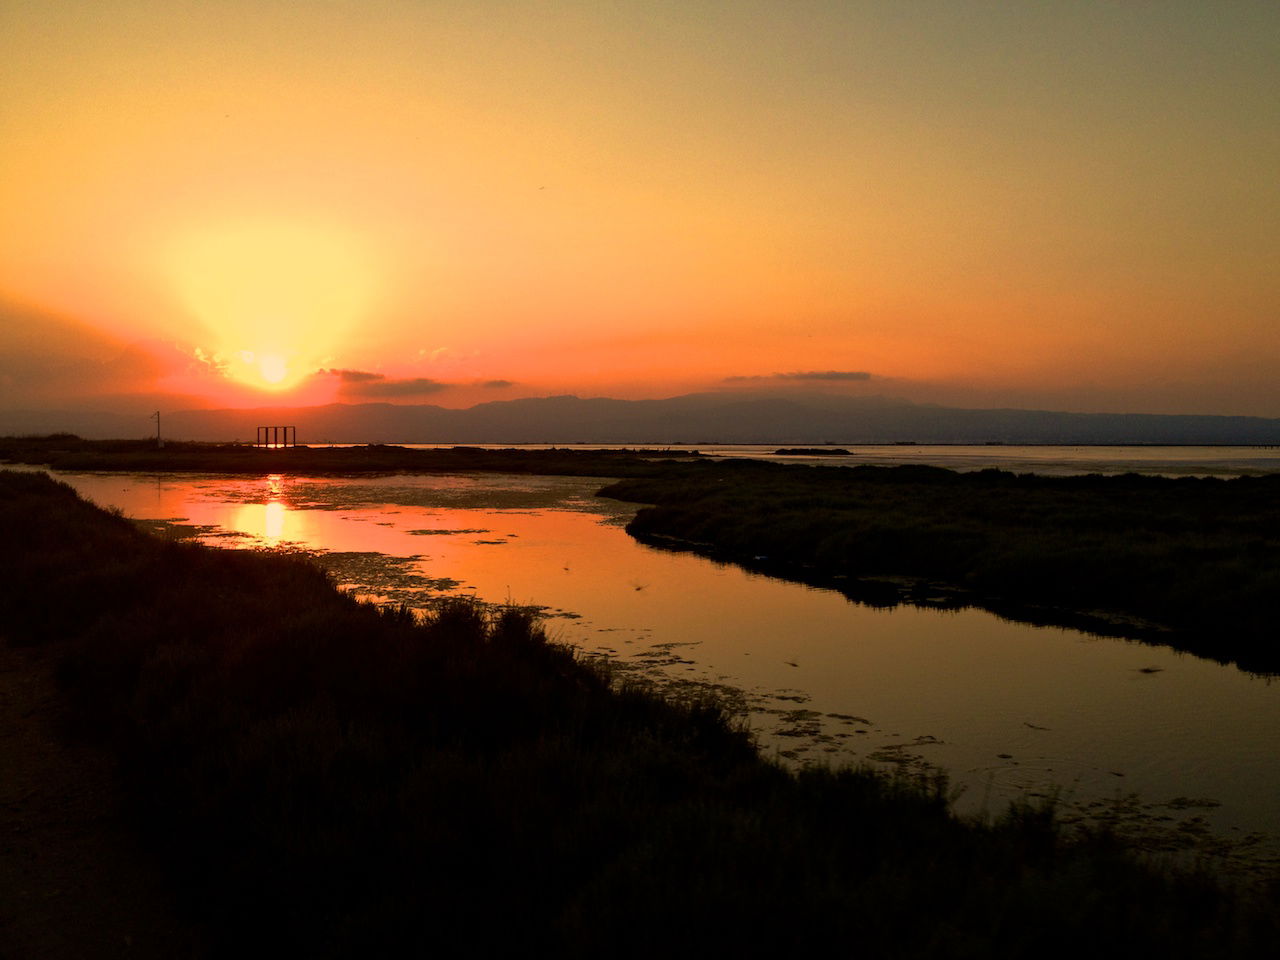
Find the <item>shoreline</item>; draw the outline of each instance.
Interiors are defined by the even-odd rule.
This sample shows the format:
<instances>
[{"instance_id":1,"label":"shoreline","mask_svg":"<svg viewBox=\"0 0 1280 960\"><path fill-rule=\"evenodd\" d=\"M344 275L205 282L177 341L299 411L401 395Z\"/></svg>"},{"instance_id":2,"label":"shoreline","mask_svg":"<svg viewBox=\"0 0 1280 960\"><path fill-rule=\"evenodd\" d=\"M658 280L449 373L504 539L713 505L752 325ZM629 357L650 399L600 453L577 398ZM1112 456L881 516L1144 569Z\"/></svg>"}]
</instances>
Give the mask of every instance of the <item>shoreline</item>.
<instances>
[{"instance_id":1,"label":"shoreline","mask_svg":"<svg viewBox=\"0 0 1280 960\"><path fill-rule=\"evenodd\" d=\"M1280 476L1226 480L1122 476L1047 477L990 470L965 474L934 467L776 467L771 470L726 463L656 477L623 479L602 489L600 495L645 504L626 529L634 538L660 546L694 546L695 552L764 573L839 590L854 600L874 605L975 606L1009 619L1161 644L1262 675L1280 673L1280 647L1274 642L1273 611L1280 578Z\"/></svg>"},{"instance_id":2,"label":"shoreline","mask_svg":"<svg viewBox=\"0 0 1280 960\"><path fill-rule=\"evenodd\" d=\"M538 943L567 955L649 955L674 938L695 949L817 949L822 942L856 942L872 953L932 953L956 936L1001 957L1010 942L1084 948L1098 938L1179 957L1231 942L1230 956L1266 956L1280 912L1257 892L1233 891L1201 872L1154 868L1120 849L1105 832L1065 836L1049 808L1017 807L994 822L961 821L947 811L944 782L897 780L863 770L787 772L765 761L712 703L675 706L609 680L553 644L519 613L490 620L459 604L426 623L397 610L378 612L336 592L314 568L292 559L161 541L86 503L43 474L2 472L0 516L14 535L0 550L8 642L35 644L59 660L60 693L75 716L71 737L118 759L136 829L212 948L294 946L325 957L462 944L500 949ZM496 910L507 922L485 926Z\"/></svg>"},{"instance_id":3,"label":"shoreline","mask_svg":"<svg viewBox=\"0 0 1280 960\"><path fill-rule=\"evenodd\" d=\"M0 439L0 458L72 471L354 474L478 472L598 477L607 482L597 495L644 504L626 530L657 545L702 543L697 552L773 575L839 590L851 599L872 604L973 605L1011 619L1163 644L1265 676L1280 673L1280 645L1273 640L1274 602L1280 583L1280 476L1177 479L1142 475L1054 477L994 470L963 472L928 466L818 466L640 450L451 448L426 450L389 446L264 450L232 445L180 444L158 450L149 441L103 442L54 437Z\"/></svg>"},{"instance_id":4,"label":"shoreline","mask_svg":"<svg viewBox=\"0 0 1280 960\"><path fill-rule=\"evenodd\" d=\"M717 562L734 564L748 571L779 579L838 592L853 602L875 607L890 608L900 605L942 610L979 609L1011 622L1067 628L1098 637L1135 640L1193 652L1168 641L1177 634L1173 629L1141 618L1103 611L1074 610L1050 605L1019 604L996 597L987 596L960 586L928 579L903 576L867 576L858 578L749 554L727 552L711 542L689 540L666 534L628 531L638 542L662 550L692 553Z\"/></svg>"}]
</instances>

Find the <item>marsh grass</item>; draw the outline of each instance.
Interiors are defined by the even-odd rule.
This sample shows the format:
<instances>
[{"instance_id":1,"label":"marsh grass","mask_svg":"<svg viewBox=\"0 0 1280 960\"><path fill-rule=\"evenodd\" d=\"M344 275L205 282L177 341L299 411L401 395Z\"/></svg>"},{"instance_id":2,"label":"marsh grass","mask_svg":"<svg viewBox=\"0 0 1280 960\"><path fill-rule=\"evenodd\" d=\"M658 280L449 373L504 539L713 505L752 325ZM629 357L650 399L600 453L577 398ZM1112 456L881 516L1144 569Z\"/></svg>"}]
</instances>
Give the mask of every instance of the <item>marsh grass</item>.
<instances>
[{"instance_id":1,"label":"marsh grass","mask_svg":"<svg viewBox=\"0 0 1280 960\"><path fill-rule=\"evenodd\" d=\"M0 438L0 459L67 469L316 474L483 472L616 478L601 494L646 505L626 527L633 535L654 545L692 549L779 576L837 587L858 601L884 607L903 602L980 606L1009 617L1161 642L1257 673L1280 673L1280 650L1274 642L1273 604L1280 591L1280 475L1229 479L1119 476L1047 477L989 469L965 474L930 466L813 467L746 460L714 461L689 452L589 449L501 450L466 447L421 451L390 445L262 450L243 444L171 443L159 451L150 441L90 441L62 433L46 437Z\"/></svg>"},{"instance_id":2,"label":"marsh grass","mask_svg":"<svg viewBox=\"0 0 1280 960\"><path fill-rule=\"evenodd\" d=\"M791 773L760 759L748 738L714 701L675 703L610 678L548 640L530 612L450 602L422 621L404 608L376 609L335 591L321 572L301 559L160 541L76 498L71 490L42 474L0 473L0 589L6 638L55 650L78 733L118 755L130 786L136 824L220 955L396 956L428 953L498 955L545 950L564 956L753 955L836 949L877 957L1052 957L1101 951L1180 957L1268 956L1278 931L1275 904L1263 890L1246 897L1199 873L1153 871L1103 833L1067 841L1048 808L1020 806L989 823L961 822L949 814L945 782L820 768Z\"/></svg>"},{"instance_id":3,"label":"marsh grass","mask_svg":"<svg viewBox=\"0 0 1280 960\"><path fill-rule=\"evenodd\" d=\"M1280 648L1275 644L1274 604L1280 593L1280 476L1232 479L1125 476L1042 477L989 470L965 474L926 466L831 468L727 463L672 467L664 476L628 478L605 488L601 495L655 505L639 511L627 530L644 541L686 546L782 575L836 585L855 598L883 605L924 600L939 593L955 604L975 604L1018 619L1083 627L1097 632L1153 640L1260 673L1280 673Z\"/></svg>"}]
</instances>

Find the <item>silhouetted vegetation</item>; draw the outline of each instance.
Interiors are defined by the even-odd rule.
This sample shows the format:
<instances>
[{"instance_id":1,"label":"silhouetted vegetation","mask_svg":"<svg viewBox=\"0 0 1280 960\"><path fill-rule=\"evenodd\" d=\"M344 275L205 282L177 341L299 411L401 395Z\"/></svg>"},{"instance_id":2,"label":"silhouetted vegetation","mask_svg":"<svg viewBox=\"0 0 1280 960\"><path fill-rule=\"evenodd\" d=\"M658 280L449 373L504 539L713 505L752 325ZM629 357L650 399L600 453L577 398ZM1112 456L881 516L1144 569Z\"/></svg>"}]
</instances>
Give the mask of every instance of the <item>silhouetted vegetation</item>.
<instances>
[{"instance_id":1,"label":"silhouetted vegetation","mask_svg":"<svg viewBox=\"0 0 1280 960\"><path fill-rule=\"evenodd\" d=\"M549 641L527 613L450 602L423 623L403 609L379 611L334 591L319 571L299 559L152 539L41 474L0 473L0 599L8 642L54 644L81 732L120 756L136 803L137 821L220 955L383 956L439 950L480 955L548 952L567 956L798 953L837 947L882 957L1045 957L1107 952L1184 957L1267 956L1280 930L1271 896L1236 894L1206 876L1151 870L1101 835L1067 843L1047 810L1016 808L995 825L962 824L947 813L943 784L895 781L864 771L789 773L762 760L714 703L676 706L634 688L614 689L602 673Z\"/></svg>"},{"instance_id":2,"label":"silhouetted vegetation","mask_svg":"<svg viewBox=\"0 0 1280 960\"><path fill-rule=\"evenodd\" d=\"M800 456L847 456L851 455L850 451L844 448L832 447L804 447L800 448L780 448L775 451L775 455Z\"/></svg>"},{"instance_id":3,"label":"silhouetted vegetation","mask_svg":"<svg viewBox=\"0 0 1280 960\"><path fill-rule=\"evenodd\" d=\"M0 461L45 465L68 471L105 470L155 472L351 474L409 472L430 473L484 471L549 475L615 477L653 474L655 460L696 460L698 452L640 448L615 450L556 448L541 450L489 449L467 446L438 449L416 449L382 444L348 447L319 447L261 448L245 443L204 443L167 441L162 448L153 440L86 441L67 433L43 437L0 437Z\"/></svg>"},{"instance_id":4,"label":"silhouetted vegetation","mask_svg":"<svg viewBox=\"0 0 1280 960\"><path fill-rule=\"evenodd\" d=\"M816 467L745 460L719 461L693 454L660 450L409 448L388 445L272 450L241 444L172 443L158 450L153 441L89 441L63 433L47 437L0 438L0 459L72 470L109 470L329 474L472 471L622 478L601 494L656 506L641 510L627 530L649 544L696 551L774 575L837 588L858 601L876 604L977 605L1016 619L1061 625L1163 643L1258 673L1280 673L1280 648L1274 641L1273 608L1280 591L1280 476L1176 479L1140 475L1051 477L991 470L963 474L937 467Z\"/></svg>"},{"instance_id":5,"label":"silhouetted vegetation","mask_svg":"<svg viewBox=\"0 0 1280 960\"><path fill-rule=\"evenodd\" d=\"M335 474L474 471L623 478L600 492L619 499L658 505L641 511L627 530L649 544L697 551L768 573L832 587L869 604L977 605L1020 620L1057 624L1164 643L1259 673L1280 672L1280 648L1273 642L1273 604L1280 591L1280 476L1227 479L1124 476L1047 477L994 470L963 473L928 466L825 468L737 460L722 462L692 454L658 450L448 448L424 451L389 445L337 448L261 449L242 444L175 443L158 450L153 441L90 441L60 433L49 437L0 438L0 459L77 470Z\"/></svg>"},{"instance_id":6,"label":"silhouetted vegetation","mask_svg":"<svg viewBox=\"0 0 1280 960\"><path fill-rule=\"evenodd\" d=\"M601 490L603 495L657 506L641 509L627 530L645 542L692 549L778 575L834 586L867 603L976 604L1019 619L1077 626L1103 633L1151 639L1258 672L1280 672L1280 647L1276 643L1275 612L1280 590L1280 476L1229 479L1165 478L1140 475L1049 477L990 470L965 474L927 466L829 468L726 462L697 464L656 477L625 480Z\"/></svg>"}]
</instances>

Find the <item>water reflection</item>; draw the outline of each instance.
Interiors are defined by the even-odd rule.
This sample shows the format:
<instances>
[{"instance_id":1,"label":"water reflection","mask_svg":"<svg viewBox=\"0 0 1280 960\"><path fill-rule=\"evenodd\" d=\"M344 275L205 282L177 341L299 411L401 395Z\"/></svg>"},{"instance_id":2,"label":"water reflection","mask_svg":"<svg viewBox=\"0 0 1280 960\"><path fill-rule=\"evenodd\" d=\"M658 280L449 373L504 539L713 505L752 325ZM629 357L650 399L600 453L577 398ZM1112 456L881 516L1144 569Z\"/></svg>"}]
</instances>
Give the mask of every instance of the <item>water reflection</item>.
<instances>
[{"instance_id":1,"label":"water reflection","mask_svg":"<svg viewBox=\"0 0 1280 960\"><path fill-rule=\"evenodd\" d=\"M263 535L274 544L278 543L285 534L285 522L287 509L281 498L283 489L283 478L278 474L272 474L267 477L268 485L268 501L265 507Z\"/></svg>"},{"instance_id":2,"label":"water reflection","mask_svg":"<svg viewBox=\"0 0 1280 960\"><path fill-rule=\"evenodd\" d=\"M285 501L285 478L277 473L266 476L265 491L265 503L246 503L237 507L230 524L233 529L258 541L264 546L279 546L282 542L297 539L299 532L292 529L290 509Z\"/></svg>"},{"instance_id":3,"label":"water reflection","mask_svg":"<svg viewBox=\"0 0 1280 960\"><path fill-rule=\"evenodd\" d=\"M285 535L285 524L287 509L282 501L275 500L267 503L264 509L263 536L274 544L279 542Z\"/></svg>"},{"instance_id":4,"label":"water reflection","mask_svg":"<svg viewBox=\"0 0 1280 960\"><path fill-rule=\"evenodd\" d=\"M162 491L145 478L102 474L62 476L103 506L117 506L132 516L183 521L217 544L298 545L322 552L341 583L395 602L423 604L449 590L465 590L485 600L547 603L554 634L636 676L661 677L675 692L717 690L742 705L765 750L801 763L815 759L938 764L963 788L961 808L998 810L1018 793L1058 790L1079 805L1126 803L1133 792L1164 806L1153 817L1201 811L1222 829L1280 831L1280 813L1272 800L1280 789L1280 689L1225 667L1158 647L1091 638L1073 631L1008 623L980 611L876 610L848 603L838 594L774 580L690 555L656 551L632 541L618 526L633 508L591 496L600 480L550 477L404 476L352 478L169 476Z\"/></svg>"}]
</instances>

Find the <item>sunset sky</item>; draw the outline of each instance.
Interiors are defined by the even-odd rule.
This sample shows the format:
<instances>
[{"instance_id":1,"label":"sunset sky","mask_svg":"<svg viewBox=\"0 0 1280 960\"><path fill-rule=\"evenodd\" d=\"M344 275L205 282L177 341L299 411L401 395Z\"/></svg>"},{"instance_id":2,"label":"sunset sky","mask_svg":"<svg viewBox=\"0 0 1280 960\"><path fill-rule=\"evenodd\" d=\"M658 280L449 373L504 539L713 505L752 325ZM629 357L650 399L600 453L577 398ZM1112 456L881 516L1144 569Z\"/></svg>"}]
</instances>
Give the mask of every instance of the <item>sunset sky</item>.
<instances>
[{"instance_id":1,"label":"sunset sky","mask_svg":"<svg viewBox=\"0 0 1280 960\"><path fill-rule=\"evenodd\" d=\"M218 406L380 400L455 405L556 393L641 398L726 389L821 389L969 406L1280 415L1280 2L725 0L499 2L495 0L4 0L0 15L0 407Z\"/></svg>"}]
</instances>

